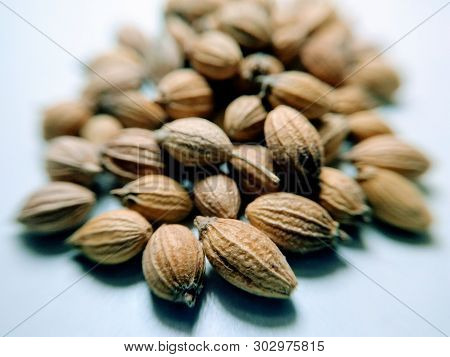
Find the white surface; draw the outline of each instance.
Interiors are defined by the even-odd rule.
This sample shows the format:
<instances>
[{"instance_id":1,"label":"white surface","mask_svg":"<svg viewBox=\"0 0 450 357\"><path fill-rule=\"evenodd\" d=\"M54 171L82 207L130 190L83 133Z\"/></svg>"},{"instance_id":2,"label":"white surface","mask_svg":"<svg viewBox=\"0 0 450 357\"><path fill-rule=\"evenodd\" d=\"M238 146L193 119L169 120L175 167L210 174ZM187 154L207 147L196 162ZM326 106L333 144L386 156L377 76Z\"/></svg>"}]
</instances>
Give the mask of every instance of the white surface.
<instances>
[{"instance_id":1,"label":"white surface","mask_svg":"<svg viewBox=\"0 0 450 357\"><path fill-rule=\"evenodd\" d=\"M100 268L90 273L14 330L10 336L331 336L439 336L440 333L365 276L363 272L446 333L450 334L450 245L449 241L450 189L449 135L450 131L448 78L450 58L450 5L397 44L385 54L401 69L404 79L397 106L385 110L386 116L402 137L420 146L433 158L434 167L423 181L428 191L428 201L436 219L429 239L412 240L369 228L362 230L360 246L340 247L339 252L350 264L340 257L330 254L290 260L299 280L299 288L290 301L269 301L240 292L213 274L208 276L205 289L198 306L190 311L156 299L149 292L139 270L139 262L120 268ZM55 242L39 241L24 237L13 219L24 197L46 181L41 158L44 145L39 136L39 110L46 104L75 95L81 83L81 69L76 61L0 4L0 39L1 59L0 72L1 164L2 168L0 218L0 287L0 334L4 334L80 278L92 266ZM150 32L158 28L160 22L159 1L49 1L1 0L77 57L85 59L112 46L114 33L118 25L133 22ZM442 5L444 1L367 1L347 0L338 2L344 13L352 19L358 31L386 46L394 42ZM115 207L117 203L113 199L101 202L99 210Z\"/></svg>"}]
</instances>

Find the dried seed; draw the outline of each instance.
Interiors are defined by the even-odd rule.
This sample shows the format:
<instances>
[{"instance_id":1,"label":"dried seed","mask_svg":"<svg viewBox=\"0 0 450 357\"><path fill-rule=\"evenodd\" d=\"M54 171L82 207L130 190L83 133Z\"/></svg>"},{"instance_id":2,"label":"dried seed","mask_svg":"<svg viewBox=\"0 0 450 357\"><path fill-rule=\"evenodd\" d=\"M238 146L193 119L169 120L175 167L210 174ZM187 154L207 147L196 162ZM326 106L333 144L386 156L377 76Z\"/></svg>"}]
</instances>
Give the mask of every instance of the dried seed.
<instances>
[{"instance_id":1,"label":"dried seed","mask_svg":"<svg viewBox=\"0 0 450 357\"><path fill-rule=\"evenodd\" d=\"M168 0L166 6L166 14L174 14L182 17L189 21L193 20L200 17L212 12L220 7L225 1L223 0L204 0L200 1L182 0Z\"/></svg>"},{"instance_id":2,"label":"dried seed","mask_svg":"<svg viewBox=\"0 0 450 357\"><path fill-rule=\"evenodd\" d=\"M41 188L34 193L28 198L19 215L18 221L26 226L29 231L40 233L54 233L70 229L75 227L82 223L95 203L95 195L89 190L81 186L67 182L52 182Z\"/></svg>"},{"instance_id":3,"label":"dried seed","mask_svg":"<svg viewBox=\"0 0 450 357\"><path fill-rule=\"evenodd\" d=\"M166 114L159 104L153 102L140 92L136 91L127 91L125 92L108 95L102 98L101 104L104 109L118 119L126 127L134 127L148 129L152 130L160 127L164 122L166 118Z\"/></svg>"},{"instance_id":4,"label":"dried seed","mask_svg":"<svg viewBox=\"0 0 450 357\"><path fill-rule=\"evenodd\" d=\"M273 164L272 157L269 150L265 147L258 145L241 145L234 147L233 151L236 155L229 161L233 168L237 171L242 192L246 194L255 194L259 195L264 193L273 192L278 190L278 184L274 183L265 173L255 168L255 166L262 167L271 172L273 172ZM253 163L255 165L248 165L248 161ZM247 160L242 160L241 158L245 158Z\"/></svg>"},{"instance_id":5,"label":"dried seed","mask_svg":"<svg viewBox=\"0 0 450 357\"><path fill-rule=\"evenodd\" d=\"M80 135L87 140L93 143L98 145L102 145L106 143L112 139L116 136L120 134L123 127L121 123L117 119L112 116L104 114L98 114L89 119L86 124L82 127L80 131Z\"/></svg>"},{"instance_id":6,"label":"dried seed","mask_svg":"<svg viewBox=\"0 0 450 357\"><path fill-rule=\"evenodd\" d=\"M147 175L129 183L120 189L113 190L111 193L120 198L124 206L140 213L146 218L151 221L172 223L181 221L186 218L193 208L193 205L188 193L178 182L169 177L161 175Z\"/></svg>"},{"instance_id":7,"label":"dried seed","mask_svg":"<svg viewBox=\"0 0 450 357\"><path fill-rule=\"evenodd\" d=\"M105 264L119 264L129 260L138 254L143 250L153 231L152 226L138 213L130 210L122 209L104 213L90 220L77 231L68 239L68 243L78 248L90 259L98 263Z\"/></svg>"},{"instance_id":8,"label":"dried seed","mask_svg":"<svg viewBox=\"0 0 450 357\"><path fill-rule=\"evenodd\" d=\"M189 229L183 226L182 225L163 225L155 231L147 245L143 254L142 265L144 274L147 282L152 291L159 297L165 300L184 303L190 307L194 305L203 285L203 280L205 268L205 258L201 244Z\"/></svg>"},{"instance_id":9,"label":"dried seed","mask_svg":"<svg viewBox=\"0 0 450 357\"><path fill-rule=\"evenodd\" d=\"M193 68L208 78L216 80L223 80L232 77L237 73L239 64L242 58L242 53L236 41L228 35L218 31L208 31L197 37L192 46L192 51L190 55L190 61Z\"/></svg>"},{"instance_id":10,"label":"dried seed","mask_svg":"<svg viewBox=\"0 0 450 357\"><path fill-rule=\"evenodd\" d=\"M92 114L88 107L84 102L78 101L66 101L54 105L46 109L43 115L43 134L45 139L48 140L58 136L69 135L78 135L79 131L87 121L88 121Z\"/></svg>"},{"instance_id":11,"label":"dried seed","mask_svg":"<svg viewBox=\"0 0 450 357\"><path fill-rule=\"evenodd\" d=\"M184 118L165 124L162 128L155 132L155 136L165 149L179 162L187 166L198 166L216 164L226 162L238 154L233 152L233 145L225 133L215 124L205 119L199 118ZM261 171L275 183L278 183L279 179L271 172L263 167L256 166L253 162L246 162ZM245 158L240 159L245 160Z\"/></svg>"},{"instance_id":12,"label":"dried seed","mask_svg":"<svg viewBox=\"0 0 450 357\"><path fill-rule=\"evenodd\" d=\"M389 170L382 169L366 166L368 167L361 167L357 179L364 191L372 208L373 214L382 221L399 228L412 232L425 232L431 223L431 215L428 210L424 201L422 194L413 183L396 173Z\"/></svg>"},{"instance_id":13,"label":"dried seed","mask_svg":"<svg viewBox=\"0 0 450 357\"><path fill-rule=\"evenodd\" d=\"M53 181L67 181L77 183L88 186L92 184L96 175L102 171L97 146L83 138L68 136L62 136L51 140L46 155L46 169L49 176Z\"/></svg>"},{"instance_id":14,"label":"dried seed","mask_svg":"<svg viewBox=\"0 0 450 357\"><path fill-rule=\"evenodd\" d=\"M272 193L259 197L247 206L245 213L248 219L251 224L265 233L271 239L283 250L291 252L306 253L323 249L334 245L337 238L347 239L346 234L339 230L339 224L333 220L326 210L316 203L304 197L289 193Z\"/></svg>"},{"instance_id":15,"label":"dried seed","mask_svg":"<svg viewBox=\"0 0 450 357\"><path fill-rule=\"evenodd\" d=\"M281 72L283 73L263 77L262 81L263 85L266 88L268 100L273 107L284 104L292 107L302 112L306 117L311 118L319 117L328 112L330 108L328 94L332 90L330 86L307 73L296 71Z\"/></svg>"},{"instance_id":16,"label":"dried seed","mask_svg":"<svg viewBox=\"0 0 450 357\"><path fill-rule=\"evenodd\" d=\"M269 113L266 120L264 129L267 146L270 150L275 161L281 165L293 166L300 174L312 179L318 178L323 160L323 147L319 135L316 130L304 116L294 109L284 105L280 105Z\"/></svg>"},{"instance_id":17,"label":"dried seed","mask_svg":"<svg viewBox=\"0 0 450 357\"><path fill-rule=\"evenodd\" d=\"M284 71L284 66L277 58L267 54L263 53L255 53L245 57L241 62L239 68L239 74L241 79L248 82L254 82L258 76L264 75L268 75L280 73Z\"/></svg>"},{"instance_id":18,"label":"dried seed","mask_svg":"<svg viewBox=\"0 0 450 357\"><path fill-rule=\"evenodd\" d=\"M255 2L247 1L238 2L232 1L227 3L221 7L217 15L219 25L219 29L233 37L242 47L254 50L264 48L269 45L271 38L271 29L269 16L263 7Z\"/></svg>"},{"instance_id":19,"label":"dried seed","mask_svg":"<svg viewBox=\"0 0 450 357\"><path fill-rule=\"evenodd\" d=\"M267 115L267 112L262 104L261 99L257 96L241 96L230 103L225 112L224 121L224 130L231 139L242 141L248 141L256 139L263 133L264 127L264 121Z\"/></svg>"},{"instance_id":20,"label":"dried seed","mask_svg":"<svg viewBox=\"0 0 450 357\"><path fill-rule=\"evenodd\" d=\"M123 130L120 134L107 143L104 147L101 154L102 162L106 169L122 180L129 181L137 179L138 177L161 172L164 166L161 160L161 153L158 145L152 132L145 129L132 128Z\"/></svg>"},{"instance_id":21,"label":"dried seed","mask_svg":"<svg viewBox=\"0 0 450 357\"><path fill-rule=\"evenodd\" d=\"M272 241L263 233L250 225L238 220L215 218L197 217L194 222L199 231L205 253L210 263L221 276L230 283L250 293L262 296L276 298L288 298L298 283L295 276L283 255Z\"/></svg>"},{"instance_id":22,"label":"dried seed","mask_svg":"<svg viewBox=\"0 0 450 357\"><path fill-rule=\"evenodd\" d=\"M171 72L161 79L158 85L158 89L160 93L159 103L163 105L167 113L170 117L175 119L194 116L206 116L210 114L213 108L213 96L211 88L203 77L191 69L179 69Z\"/></svg>"},{"instance_id":23,"label":"dried seed","mask_svg":"<svg viewBox=\"0 0 450 357\"><path fill-rule=\"evenodd\" d=\"M198 208L202 215L207 216L223 218L236 218L239 210L241 201L239 191L235 181L224 175L213 175L196 183L194 187L194 201L197 208Z\"/></svg>"},{"instance_id":24,"label":"dried seed","mask_svg":"<svg viewBox=\"0 0 450 357\"><path fill-rule=\"evenodd\" d=\"M320 191L319 202L321 206L325 208L336 221L343 224L351 224L362 218L365 221L368 217L369 211L368 207L365 203L365 194L357 182L353 179L341 171L330 167L323 167L320 176Z\"/></svg>"},{"instance_id":25,"label":"dried seed","mask_svg":"<svg viewBox=\"0 0 450 357\"><path fill-rule=\"evenodd\" d=\"M331 106L331 111L336 112L334 113L350 114L361 111L371 109L377 106L378 102L373 98L367 90L362 87L358 86L350 85L352 86L343 86L333 90L333 91L328 94L328 98L330 102Z\"/></svg>"},{"instance_id":26,"label":"dried seed","mask_svg":"<svg viewBox=\"0 0 450 357\"><path fill-rule=\"evenodd\" d=\"M166 26L168 31L184 54L190 53L192 48L193 43L197 37L197 34L193 28L184 20L178 16L174 15L169 15L166 19Z\"/></svg>"},{"instance_id":27,"label":"dried seed","mask_svg":"<svg viewBox=\"0 0 450 357\"><path fill-rule=\"evenodd\" d=\"M349 132L349 124L347 118L341 115L329 113L323 116L320 120L320 125L318 131L324 148L325 156L325 164L332 162L338 155L341 145L347 136Z\"/></svg>"},{"instance_id":28,"label":"dried seed","mask_svg":"<svg viewBox=\"0 0 450 357\"><path fill-rule=\"evenodd\" d=\"M357 141L362 141L370 137L379 135L388 134L393 134L393 131L387 124L376 112L372 111L361 111L348 116L348 121L350 129L350 133L352 138Z\"/></svg>"},{"instance_id":29,"label":"dried seed","mask_svg":"<svg viewBox=\"0 0 450 357\"><path fill-rule=\"evenodd\" d=\"M370 165L391 170L410 178L414 178L419 176L426 172L430 166L430 162L424 155L424 154L414 147L391 135L378 135L367 139L354 146L349 152L345 154L344 158L360 165Z\"/></svg>"}]
</instances>

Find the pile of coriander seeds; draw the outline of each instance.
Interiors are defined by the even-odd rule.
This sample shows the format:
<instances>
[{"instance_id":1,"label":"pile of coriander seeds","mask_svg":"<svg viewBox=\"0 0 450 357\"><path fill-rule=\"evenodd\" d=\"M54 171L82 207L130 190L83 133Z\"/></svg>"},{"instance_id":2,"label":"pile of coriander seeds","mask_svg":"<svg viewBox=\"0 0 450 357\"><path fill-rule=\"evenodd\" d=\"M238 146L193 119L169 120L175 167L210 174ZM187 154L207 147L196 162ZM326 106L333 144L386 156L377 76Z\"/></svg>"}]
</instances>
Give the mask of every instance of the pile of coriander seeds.
<instances>
[{"instance_id":1,"label":"pile of coriander seeds","mask_svg":"<svg viewBox=\"0 0 450 357\"><path fill-rule=\"evenodd\" d=\"M206 257L217 273L230 283L250 293L271 298L288 298L297 285L297 279L283 254L289 253L301 255L325 249L337 249L340 240L352 240L346 228L378 221L413 234L426 232L431 222L431 216L415 181L431 164L420 150L398 138L375 108L392 102L399 83L399 76L375 47L357 36L329 2L313 0L168 0L165 11L165 29L160 36L151 38L131 25L118 30L116 47L86 63L86 83L78 98L50 106L43 114L43 134L48 143L44 164L51 182L27 198L18 218L28 231L42 235L67 234L67 242L95 262L101 264L121 264L141 254L143 272L150 289L160 298L193 306L203 287ZM89 219L98 195L113 194L122 203L124 209L109 211ZM93 189L104 175L114 176L114 188L107 192ZM340 169L344 165L352 165L356 174L352 177ZM198 239L189 227L193 223L198 231Z\"/></svg>"}]
</instances>

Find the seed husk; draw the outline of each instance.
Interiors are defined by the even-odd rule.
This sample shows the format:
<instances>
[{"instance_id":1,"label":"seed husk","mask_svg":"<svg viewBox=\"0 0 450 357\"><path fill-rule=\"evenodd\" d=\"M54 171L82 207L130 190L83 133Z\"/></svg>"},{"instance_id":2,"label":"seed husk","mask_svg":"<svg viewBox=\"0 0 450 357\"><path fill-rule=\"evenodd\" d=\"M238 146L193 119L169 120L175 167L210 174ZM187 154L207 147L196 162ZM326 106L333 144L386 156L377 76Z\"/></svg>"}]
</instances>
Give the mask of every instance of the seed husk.
<instances>
[{"instance_id":1,"label":"seed husk","mask_svg":"<svg viewBox=\"0 0 450 357\"><path fill-rule=\"evenodd\" d=\"M431 215L426 205L422 194L419 190L412 182L400 175L392 171L368 166L361 166L357 180L363 189L372 208L374 216L380 220L391 225L404 230L415 233L421 233L426 231L429 227L432 220Z\"/></svg>"},{"instance_id":2,"label":"seed husk","mask_svg":"<svg viewBox=\"0 0 450 357\"><path fill-rule=\"evenodd\" d=\"M280 105L269 113L266 119L264 130L267 145L274 159L279 165L290 166L294 167L296 171L308 178L316 179L319 175L323 160L323 148L319 134L309 121L303 115L293 108L284 105Z\"/></svg>"},{"instance_id":3,"label":"seed husk","mask_svg":"<svg viewBox=\"0 0 450 357\"><path fill-rule=\"evenodd\" d=\"M327 95L329 99L331 106L331 111L336 113L347 114L351 114L357 112L371 109L375 107L379 104L376 100L364 87L353 85L347 85L335 89Z\"/></svg>"},{"instance_id":4,"label":"seed husk","mask_svg":"<svg viewBox=\"0 0 450 357\"><path fill-rule=\"evenodd\" d=\"M192 117L180 119L164 125L163 127L154 133L156 138L169 153L173 157L178 161L186 166L198 166L216 164L222 163L228 161L238 153L233 153L233 146L230 140L222 129L215 124L205 119ZM255 167L256 169L261 170L266 175L275 183L279 182L278 177L263 167L260 167L251 162L247 163ZM240 159L245 160L245 158Z\"/></svg>"},{"instance_id":5,"label":"seed husk","mask_svg":"<svg viewBox=\"0 0 450 357\"><path fill-rule=\"evenodd\" d=\"M160 175L147 175L129 183L122 188L111 191L111 193L119 198L124 206L141 214L150 221L158 222L173 223L181 221L187 217L193 208L193 205L188 193L180 184L168 176Z\"/></svg>"},{"instance_id":6,"label":"seed husk","mask_svg":"<svg viewBox=\"0 0 450 357\"><path fill-rule=\"evenodd\" d=\"M212 90L209 85L203 77L195 71L191 69L179 69L171 72L164 76L158 84L159 97L156 101L164 107L168 115L174 119L197 116L202 117L207 116L212 112L213 106L213 95Z\"/></svg>"},{"instance_id":7,"label":"seed husk","mask_svg":"<svg viewBox=\"0 0 450 357\"><path fill-rule=\"evenodd\" d=\"M320 191L319 202L338 223L345 224L353 224L361 220L367 220L369 216L370 211L368 207L365 203L365 194L357 182L352 178L341 171L330 167L323 167L320 176Z\"/></svg>"},{"instance_id":8,"label":"seed husk","mask_svg":"<svg viewBox=\"0 0 450 357\"><path fill-rule=\"evenodd\" d=\"M29 231L39 233L55 233L71 229L81 224L85 219L96 201L94 193L80 185L67 182L52 182L41 188L28 197L18 217L18 221L24 225Z\"/></svg>"},{"instance_id":9,"label":"seed husk","mask_svg":"<svg viewBox=\"0 0 450 357\"><path fill-rule=\"evenodd\" d=\"M202 289L205 266L205 259L203 250L201 244L189 229L184 226L175 224L169 225L164 224L154 232L144 251L142 261L142 265L145 278L152 292L160 298L170 301L183 303L190 307L194 306L196 300Z\"/></svg>"},{"instance_id":10,"label":"seed husk","mask_svg":"<svg viewBox=\"0 0 450 357\"><path fill-rule=\"evenodd\" d=\"M241 79L248 82L254 82L258 76L275 74L280 73L284 71L284 66L276 57L260 52L246 56L241 62L239 68L239 74Z\"/></svg>"},{"instance_id":11,"label":"seed husk","mask_svg":"<svg viewBox=\"0 0 450 357\"><path fill-rule=\"evenodd\" d=\"M297 285L296 277L283 255L272 241L263 233L250 225L238 220L218 218L199 217L194 222L200 233L200 238L207 258L218 274L230 283L252 294L274 298L288 298Z\"/></svg>"},{"instance_id":12,"label":"seed husk","mask_svg":"<svg viewBox=\"0 0 450 357\"><path fill-rule=\"evenodd\" d=\"M46 155L46 170L52 181L66 181L81 184L87 186L91 186L95 178L102 170L97 146L83 138L71 136L61 136L51 140Z\"/></svg>"},{"instance_id":13,"label":"seed husk","mask_svg":"<svg viewBox=\"0 0 450 357\"><path fill-rule=\"evenodd\" d=\"M329 85L321 81L308 73L297 71L287 71L278 74L262 77L262 84L265 89L267 97L273 108L279 105L288 105L298 110L304 115L309 118L317 118L327 113L330 109L330 103L327 95L333 90Z\"/></svg>"},{"instance_id":14,"label":"seed husk","mask_svg":"<svg viewBox=\"0 0 450 357\"><path fill-rule=\"evenodd\" d=\"M271 38L271 26L269 16L263 7L259 3L248 1L233 1L227 3L221 7L217 15L220 30L232 36L242 47L255 50L264 48L269 45Z\"/></svg>"},{"instance_id":15,"label":"seed husk","mask_svg":"<svg viewBox=\"0 0 450 357\"><path fill-rule=\"evenodd\" d=\"M166 114L160 105L151 101L139 91L128 91L121 93L111 94L103 97L101 103L102 107L109 113L117 118L122 123L124 127L131 127L149 129L151 130L159 128L166 121Z\"/></svg>"},{"instance_id":16,"label":"seed husk","mask_svg":"<svg viewBox=\"0 0 450 357\"><path fill-rule=\"evenodd\" d=\"M382 118L374 111L361 111L348 116L348 123L350 128L350 132L351 138L358 142L362 141L370 137L387 134L393 134L394 132Z\"/></svg>"},{"instance_id":17,"label":"seed husk","mask_svg":"<svg viewBox=\"0 0 450 357\"><path fill-rule=\"evenodd\" d=\"M339 229L339 223L333 220L327 211L315 202L304 197L289 193L281 192L276 193L272 193L259 197L247 206L245 213L250 223L257 228L262 231L279 246L281 250L297 253L307 253L333 246L336 242L337 238L347 239L347 235Z\"/></svg>"},{"instance_id":18,"label":"seed husk","mask_svg":"<svg viewBox=\"0 0 450 357\"><path fill-rule=\"evenodd\" d=\"M123 181L131 181L136 179L141 176L161 173L164 166L161 160L161 153L158 145L152 132L146 129L132 128L122 130L122 132L107 143L102 150L101 154L102 162L105 168Z\"/></svg>"},{"instance_id":19,"label":"seed husk","mask_svg":"<svg viewBox=\"0 0 450 357\"><path fill-rule=\"evenodd\" d=\"M242 144L234 147L233 151L236 155L229 161L235 171L237 170L241 189L244 194L258 195L270 192L274 192L278 190L278 184L272 180L263 172L255 168L254 166L263 167L270 172L273 172L273 162L271 153L266 147L259 145L250 145ZM255 165L249 165L248 161L253 163ZM241 158L245 158L247 160L242 160Z\"/></svg>"},{"instance_id":20,"label":"seed husk","mask_svg":"<svg viewBox=\"0 0 450 357\"><path fill-rule=\"evenodd\" d=\"M267 115L267 113L259 97L254 95L250 96L245 95L239 97L229 104L225 112L223 127L225 131L231 139L242 141L250 141L258 138L263 133L264 127L264 121Z\"/></svg>"},{"instance_id":21,"label":"seed husk","mask_svg":"<svg viewBox=\"0 0 450 357\"><path fill-rule=\"evenodd\" d=\"M374 166L391 170L410 178L415 178L421 175L429 169L430 163L423 153L411 145L391 135L378 135L367 139L354 146L349 152L345 154L344 158L353 162L359 165L365 165Z\"/></svg>"},{"instance_id":22,"label":"seed husk","mask_svg":"<svg viewBox=\"0 0 450 357\"><path fill-rule=\"evenodd\" d=\"M80 132L80 136L89 141L97 145L102 145L106 143L112 139L116 136L120 134L123 127L121 123L117 119L112 116L105 114L98 114L89 119L87 123L83 126Z\"/></svg>"},{"instance_id":23,"label":"seed husk","mask_svg":"<svg viewBox=\"0 0 450 357\"><path fill-rule=\"evenodd\" d=\"M224 218L236 218L239 210L241 201L239 191L235 181L224 175L213 175L196 183L193 192L195 205L204 216Z\"/></svg>"},{"instance_id":24,"label":"seed husk","mask_svg":"<svg viewBox=\"0 0 450 357\"><path fill-rule=\"evenodd\" d=\"M153 232L152 226L138 213L130 210L122 209L104 213L90 220L71 236L67 242L72 245L78 248L90 259L101 264L119 264L129 260L138 254L142 251Z\"/></svg>"},{"instance_id":25,"label":"seed husk","mask_svg":"<svg viewBox=\"0 0 450 357\"><path fill-rule=\"evenodd\" d=\"M332 162L338 155L342 144L346 138L350 130L349 125L347 118L341 115L337 114L329 113L320 118L320 125L318 131L324 149L325 161L324 159L325 164Z\"/></svg>"},{"instance_id":26,"label":"seed husk","mask_svg":"<svg viewBox=\"0 0 450 357\"><path fill-rule=\"evenodd\" d=\"M197 37L192 46L192 51L190 55L190 60L192 67L207 78L215 80L222 80L233 77L237 73L239 64L242 58L242 53L236 41L228 35L218 31L207 31Z\"/></svg>"},{"instance_id":27,"label":"seed husk","mask_svg":"<svg viewBox=\"0 0 450 357\"><path fill-rule=\"evenodd\" d=\"M60 136L70 135L74 136L78 135L80 130L92 115L92 114L87 104L81 101L64 101L49 107L43 112L43 134L45 139L48 140Z\"/></svg>"}]
</instances>

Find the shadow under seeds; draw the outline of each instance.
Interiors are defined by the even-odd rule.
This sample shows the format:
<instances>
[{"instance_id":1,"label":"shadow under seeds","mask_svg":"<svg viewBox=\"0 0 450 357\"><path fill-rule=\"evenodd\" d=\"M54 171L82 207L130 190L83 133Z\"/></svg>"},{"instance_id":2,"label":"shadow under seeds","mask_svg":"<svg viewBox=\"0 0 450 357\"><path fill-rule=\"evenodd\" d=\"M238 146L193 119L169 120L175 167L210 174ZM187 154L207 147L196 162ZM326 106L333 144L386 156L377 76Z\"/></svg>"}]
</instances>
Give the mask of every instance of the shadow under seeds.
<instances>
[{"instance_id":1,"label":"shadow under seeds","mask_svg":"<svg viewBox=\"0 0 450 357\"><path fill-rule=\"evenodd\" d=\"M141 263L142 259L141 254L124 263L115 265L104 265L91 261L80 253L73 258L81 267L85 273L106 284L118 287L123 287L135 284L144 280Z\"/></svg>"},{"instance_id":2,"label":"shadow under seeds","mask_svg":"<svg viewBox=\"0 0 450 357\"><path fill-rule=\"evenodd\" d=\"M428 233L418 233L408 232L379 221L380 220L373 220L374 227L387 237L396 241L413 245L428 245L433 244L432 236Z\"/></svg>"},{"instance_id":3,"label":"shadow under seeds","mask_svg":"<svg viewBox=\"0 0 450 357\"><path fill-rule=\"evenodd\" d=\"M198 320L200 312L206 296L205 292L203 290L198 297L195 305L191 308L183 304L167 301L160 298L155 295L148 289L149 302L151 306L151 310L159 319L163 323L168 326L184 333L188 335L192 332L195 325Z\"/></svg>"},{"instance_id":4,"label":"shadow under seeds","mask_svg":"<svg viewBox=\"0 0 450 357\"><path fill-rule=\"evenodd\" d=\"M341 268L345 267L345 262L339 257L337 253L330 249L323 249L323 250L302 255L292 255L290 254L286 256L288 262L296 276L303 278L316 278L330 274Z\"/></svg>"},{"instance_id":5,"label":"shadow under seeds","mask_svg":"<svg viewBox=\"0 0 450 357\"><path fill-rule=\"evenodd\" d=\"M364 249L366 248L361 232L364 229L362 225L342 225L340 228L346 233L350 236L350 239L345 241L339 241L339 245L355 249Z\"/></svg>"},{"instance_id":6,"label":"shadow under seeds","mask_svg":"<svg viewBox=\"0 0 450 357\"><path fill-rule=\"evenodd\" d=\"M297 320L297 314L294 305L290 299L273 299L256 296L235 287L226 281L213 270L210 270L207 275L207 294L214 294L221 305L229 312L240 319L255 325L269 327L284 326L292 324Z\"/></svg>"},{"instance_id":7,"label":"shadow under seeds","mask_svg":"<svg viewBox=\"0 0 450 357\"><path fill-rule=\"evenodd\" d=\"M27 249L35 253L42 255L55 255L64 253L68 252L72 248L64 241L75 231L73 230L55 234L39 234L27 232L23 232L18 235L20 240Z\"/></svg>"}]
</instances>

